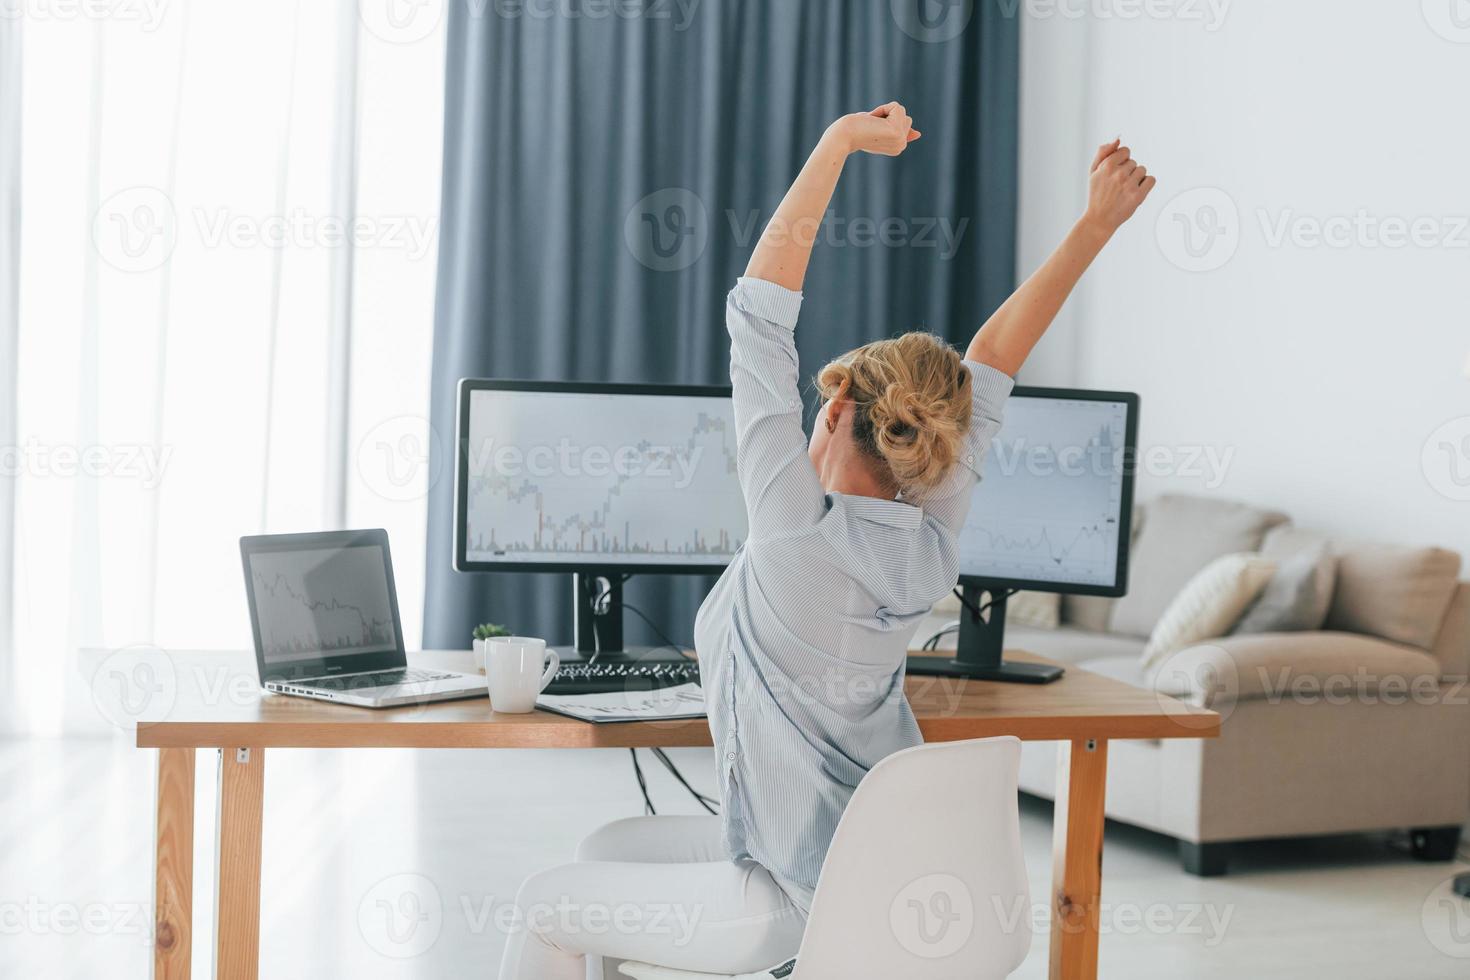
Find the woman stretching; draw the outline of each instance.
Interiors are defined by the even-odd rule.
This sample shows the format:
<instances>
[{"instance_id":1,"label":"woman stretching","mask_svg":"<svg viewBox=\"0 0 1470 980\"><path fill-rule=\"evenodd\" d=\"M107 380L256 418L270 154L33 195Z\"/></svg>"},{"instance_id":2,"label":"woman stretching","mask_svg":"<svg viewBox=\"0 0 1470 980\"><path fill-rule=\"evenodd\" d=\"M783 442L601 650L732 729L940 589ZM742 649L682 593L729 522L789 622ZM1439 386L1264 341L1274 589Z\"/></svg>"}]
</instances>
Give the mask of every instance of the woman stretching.
<instances>
[{"instance_id":1,"label":"woman stretching","mask_svg":"<svg viewBox=\"0 0 1470 980\"><path fill-rule=\"evenodd\" d=\"M902 105L893 102L871 112L843 116L826 131L772 218L727 303L739 476L748 512L749 537L700 609L695 634L716 754L722 809L720 817L656 816L622 820L599 830L580 846L577 862L532 876L517 896L522 920L505 953L501 980L584 980L587 958L633 959L696 972L758 971L796 955L821 866L842 812L861 779L882 758L923 741L903 691L905 654L918 623L957 581L956 540L1016 373L1090 263L1156 184L1118 141L1100 147L1092 165L1087 210L1055 253L979 330L963 356L934 335L919 332L868 344L832 360L816 378L823 401L809 444L803 432L794 333L811 246L847 158L855 150L895 157L920 136Z\"/></svg>"}]
</instances>

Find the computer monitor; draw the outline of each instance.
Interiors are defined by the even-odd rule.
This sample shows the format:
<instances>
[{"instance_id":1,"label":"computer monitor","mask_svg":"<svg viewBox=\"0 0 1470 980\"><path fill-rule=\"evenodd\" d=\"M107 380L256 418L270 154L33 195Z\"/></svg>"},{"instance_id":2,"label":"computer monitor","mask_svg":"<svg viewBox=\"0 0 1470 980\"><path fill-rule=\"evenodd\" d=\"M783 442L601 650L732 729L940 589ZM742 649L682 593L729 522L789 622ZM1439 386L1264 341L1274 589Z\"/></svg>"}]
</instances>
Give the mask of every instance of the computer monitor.
<instances>
[{"instance_id":1,"label":"computer monitor","mask_svg":"<svg viewBox=\"0 0 1470 980\"><path fill-rule=\"evenodd\" d=\"M1017 387L1007 403L1003 425L993 444L958 543L960 582L963 602L955 657L910 658L909 672L1040 683L1061 677L1061 668L1003 660L1006 597L1021 590L1119 597L1126 593L1139 399L1132 393Z\"/></svg>"},{"instance_id":2,"label":"computer monitor","mask_svg":"<svg viewBox=\"0 0 1470 980\"><path fill-rule=\"evenodd\" d=\"M736 471L736 435L729 387L566 383L468 379L460 381L457 423L454 568L461 571L573 572L576 646L566 652L569 658L634 656L648 660L652 651L623 648L621 582L634 573L692 574L721 572L747 537L747 517Z\"/></svg>"}]
</instances>

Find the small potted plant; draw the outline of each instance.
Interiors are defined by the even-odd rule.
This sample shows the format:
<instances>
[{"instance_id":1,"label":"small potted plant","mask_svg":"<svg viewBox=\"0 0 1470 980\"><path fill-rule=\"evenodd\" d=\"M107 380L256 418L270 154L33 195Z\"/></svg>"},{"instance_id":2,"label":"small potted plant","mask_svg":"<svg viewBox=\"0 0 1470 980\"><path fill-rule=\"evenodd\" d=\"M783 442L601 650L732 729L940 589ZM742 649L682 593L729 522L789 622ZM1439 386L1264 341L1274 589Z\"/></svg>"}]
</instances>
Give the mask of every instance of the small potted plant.
<instances>
[{"instance_id":1,"label":"small potted plant","mask_svg":"<svg viewBox=\"0 0 1470 980\"><path fill-rule=\"evenodd\" d=\"M492 638L511 635L510 629L498 624L487 623L476 626L473 631L473 648L477 668L482 674L485 670L485 658L487 641Z\"/></svg>"}]
</instances>

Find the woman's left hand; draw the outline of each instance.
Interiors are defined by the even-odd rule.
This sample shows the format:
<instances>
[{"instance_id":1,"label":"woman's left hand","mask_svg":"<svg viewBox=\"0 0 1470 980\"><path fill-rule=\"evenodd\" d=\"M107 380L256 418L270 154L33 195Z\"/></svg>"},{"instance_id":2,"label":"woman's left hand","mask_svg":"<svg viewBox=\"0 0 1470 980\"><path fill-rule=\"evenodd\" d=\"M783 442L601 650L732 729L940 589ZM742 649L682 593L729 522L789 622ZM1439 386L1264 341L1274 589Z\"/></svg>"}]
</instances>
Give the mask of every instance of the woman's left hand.
<instances>
[{"instance_id":1,"label":"woman's left hand","mask_svg":"<svg viewBox=\"0 0 1470 980\"><path fill-rule=\"evenodd\" d=\"M1088 204L1085 220L1110 235L1132 216L1157 183L1157 179L1149 174L1147 169L1132 157L1130 148L1122 145L1120 139L1100 146L1094 159L1089 180Z\"/></svg>"}]
</instances>

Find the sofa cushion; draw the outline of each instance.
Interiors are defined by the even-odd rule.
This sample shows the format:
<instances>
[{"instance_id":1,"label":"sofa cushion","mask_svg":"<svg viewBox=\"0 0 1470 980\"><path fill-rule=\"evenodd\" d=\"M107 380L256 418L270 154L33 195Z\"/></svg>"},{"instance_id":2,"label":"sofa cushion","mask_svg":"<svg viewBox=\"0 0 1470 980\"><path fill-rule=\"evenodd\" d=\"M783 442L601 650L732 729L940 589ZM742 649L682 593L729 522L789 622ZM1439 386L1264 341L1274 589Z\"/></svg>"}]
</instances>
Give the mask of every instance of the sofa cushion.
<instances>
[{"instance_id":1,"label":"sofa cushion","mask_svg":"<svg viewBox=\"0 0 1470 980\"><path fill-rule=\"evenodd\" d=\"M1042 630L1018 627L1007 629L1005 645L1007 649L1023 650L1065 664L1080 664L1089 660L1111 657L1127 657L1137 662L1144 646L1143 639L1115 634L1093 632L1064 627L1053 630Z\"/></svg>"},{"instance_id":2,"label":"sofa cushion","mask_svg":"<svg viewBox=\"0 0 1470 980\"><path fill-rule=\"evenodd\" d=\"M1232 636L1187 648L1168 658L1152 675L1153 686L1168 693L1186 689L1191 702L1214 708L1236 701L1261 699L1276 703L1336 703L1373 698L1385 704L1440 699L1441 667L1436 659L1419 649L1353 633L1315 631L1311 632Z\"/></svg>"},{"instance_id":3,"label":"sofa cushion","mask_svg":"<svg viewBox=\"0 0 1470 980\"><path fill-rule=\"evenodd\" d=\"M1277 569L1260 596L1235 625L1232 633L1250 633L1311 631L1321 629L1331 603L1336 574L1336 561L1325 538L1303 542L1301 547L1291 549L1273 548L1273 539L1282 528L1277 528L1268 534L1262 548L1262 557L1279 561Z\"/></svg>"},{"instance_id":4,"label":"sofa cushion","mask_svg":"<svg viewBox=\"0 0 1470 980\"><path fill-rule=\"evenodd\" d=\"M1142 637L1150 636L1166 608L1190 579L1212 561L1227 554L1258 551L1268 530L1287 521L1285 515L1234 502L1183 495L1164 495L1146 505L1141 531L1132 550L1129 593L1114 603L1109 624L1111 631Z\"/></svg>"},{"instance_id":5,"label":"sofa cushion","mask_svg":"<svg viewBox=\"0 0 1470 980\"><path fill-rule=\"evenodd\" d=\"M1325 628L1360 633L1427 650L1434 646L1456 587L1461 560L1457 553L1437 548L1413 548L1367 543L1343 543L1338 547L1337 581Z\"/></svg>"},{"instance_id":6,"label":"sofa cushion","mask_svg":"<svg viewBox=\"0 0 1470 980\"><path fill-rule=\"evenodd\" d=\"M1142 663L1146 668L1156 665L1176 651L1203 641L1225 635L1262 592L1277 570L1277 562L1257 554L1243 553L1223 556L1214 560L1189 581L1160 618L1142 654Z\"/></svg>"},{"instance_id":7,"label":"sofa cushion","mask_svg":"<svg viewBox=\"0 0 1470 980\"><path fill-rule=\"evenodd\" d=\"M1436 659L1440 663L1446 677L1463 678L1470 674L1470 584L1461 581L1454 595L1432 652Z\"/></svg>"}]
</instances>

